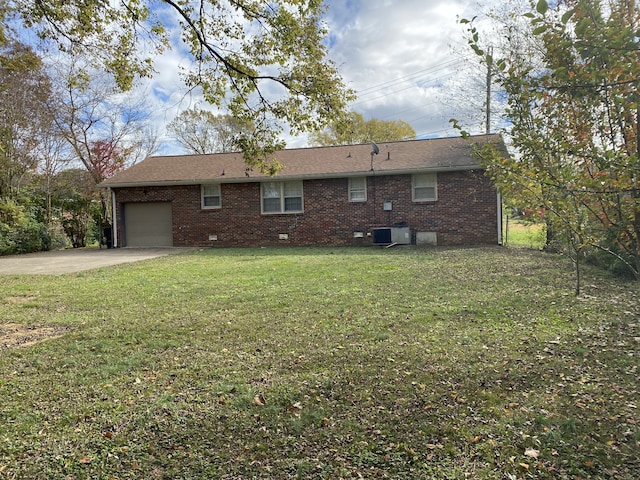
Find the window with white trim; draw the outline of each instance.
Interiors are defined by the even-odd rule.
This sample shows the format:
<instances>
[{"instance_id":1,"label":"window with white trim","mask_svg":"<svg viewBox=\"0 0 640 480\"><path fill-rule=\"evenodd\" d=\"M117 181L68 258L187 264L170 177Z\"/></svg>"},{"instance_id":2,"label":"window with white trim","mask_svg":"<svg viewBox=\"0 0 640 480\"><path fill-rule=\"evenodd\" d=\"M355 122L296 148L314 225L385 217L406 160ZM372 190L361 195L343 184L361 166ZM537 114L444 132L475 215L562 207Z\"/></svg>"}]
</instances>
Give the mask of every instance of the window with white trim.
<instances>
[{"instance_id":1,"label":"window with white trim","mask_svg":"<svg viewBox=\"0 0 640 480\"><path fill-rule=\"evenodd\" d=\"M221 208L221 189L219 184L212 184L210 185L202 185L201 190L201 200L203 209L216 209Z\"/></svg>"},{"instance_id":2,"label":"window with white trim","mask_svg":"<svg viewBox=\"0 0 640 480\"><path fill-rule=\"evenodd\" d=\"M412 176L412 198L414 202L433 201L437 200L437 173L430 173L428 174L420 174Z\"/></svg>"},{"instance_id":3,"label":"window with white trim","mask_svg":"<svg viewBox=\"0 0 640 480\"><path fill-rule=\"evenodd\" d=\"M367 192L366 177L350 177L348 184L348 197L350 202L363 202L367 200Z\"/></svg>"},{"instance_id":4,"label":"window with white trim","mask_svg":"<svg viewBox=\"0 0 640 480\"><path fill-rule=\"evenodd\" d=\"M286 182L263 182L261 185L262 207L262 213L301 213L303 210L303 185L302 181L288 181Z\"/></svg>"}]
</instances>

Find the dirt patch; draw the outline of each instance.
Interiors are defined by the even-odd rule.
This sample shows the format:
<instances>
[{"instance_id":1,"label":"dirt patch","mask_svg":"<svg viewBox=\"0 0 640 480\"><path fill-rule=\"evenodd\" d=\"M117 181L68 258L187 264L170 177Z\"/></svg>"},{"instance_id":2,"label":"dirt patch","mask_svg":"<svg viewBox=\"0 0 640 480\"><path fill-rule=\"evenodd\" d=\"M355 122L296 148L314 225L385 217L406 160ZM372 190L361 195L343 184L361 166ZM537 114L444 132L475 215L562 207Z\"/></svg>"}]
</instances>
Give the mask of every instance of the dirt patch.
<instances>
[{"instance_id":1,"label":"dirt patch","mask_svg":"<svg viewBox=\"0 0 640 480\"><path fill-rule=\"evenodd\" d=\"M5 302L12 304L22 304L36 299L36 297L32 296L24 296L19 295L15 296L10 296L5 298ZM2 328L1 325L0 328Z\"/></svg>"},{"instance_id":2,"label":"dirt patch","mask_svg":"<svg viewBox=\"0 0 640 480\"><path fill-rule=\"evenodd\" d=\"M13 323L7 324L0 324L0 350L8 348L25 347L50 339L61 336L63 332L60 328L50 327L30 327Z\"/></svg>"}]
</instances>

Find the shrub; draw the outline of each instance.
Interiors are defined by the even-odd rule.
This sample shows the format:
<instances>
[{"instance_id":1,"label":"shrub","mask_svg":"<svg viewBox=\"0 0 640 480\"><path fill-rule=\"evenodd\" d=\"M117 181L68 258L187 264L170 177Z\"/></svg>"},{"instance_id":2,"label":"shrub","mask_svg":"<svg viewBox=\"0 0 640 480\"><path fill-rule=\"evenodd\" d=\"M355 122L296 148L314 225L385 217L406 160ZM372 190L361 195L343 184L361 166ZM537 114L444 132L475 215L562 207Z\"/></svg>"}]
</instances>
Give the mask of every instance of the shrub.
<instances>
[{"instance_id":1,"label":"shrub","mask_svg":"<svg viewBox=\"0 0 640 480\"><path fill-rule=\"evenodd\" d=\"M20 253L27 253L51 249L51 237L45 224L37 220L33 214L23 205L21 205L12 200L0 200L0 255L4 255Z\"/></svg>"},{"instance_id":2,"label":"shrub","mask_svg":"<svg viewBox=\"0 0 640 480\"><path fill-rule=\"evenodd\" d=\"M612 254L595 248L587 249L586 256L586 261L590 264L594 265L604 270L608 271L617 276L623 278L634 279L634 272L619 258ZM615 252L630 264L634 266L634 259L625 253ZM612 251L616 251L613 248Z\"/></svg>"}]
</instances>

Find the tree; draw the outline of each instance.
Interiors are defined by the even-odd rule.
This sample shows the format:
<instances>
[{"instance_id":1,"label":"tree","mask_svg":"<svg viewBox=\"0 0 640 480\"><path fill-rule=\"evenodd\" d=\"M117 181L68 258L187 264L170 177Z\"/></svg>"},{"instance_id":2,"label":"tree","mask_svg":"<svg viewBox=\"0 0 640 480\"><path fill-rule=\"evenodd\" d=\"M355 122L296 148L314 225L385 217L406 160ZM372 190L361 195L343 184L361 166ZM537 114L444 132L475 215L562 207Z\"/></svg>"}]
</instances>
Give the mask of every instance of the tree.
<instances>
[{"instance_id":1,"label":"tree","mask_svg":"<svg viewBox=\"0 0 640 480\"><path fill-rule=\"evenodd\" d=\"M365 121L363 115L356 112L350 112L347 116L331 123L327 130L323 131L315 132L310 135L310 141L311 145L328 146L365 143L370 142L387 142L411 139L415 139L416 135L415 130L406 122L400 120L394 121L386 121L375 119Z\"/></svg>"},{"instance_id":2,"label":"tree","mask_svg":"<svg viewBox=\"0 0 640 480\"><path fill-rule=\"evenodd\" d=\"M149 149L155 147L155 141L148 139L144 124L148 115L143 100L134 100L126 95L117 95L118 91L109 76L95 72L89 75L88 59L76 55L68 65L62 62L58 65L55 85L58 102L52 105L52 114L59 135L64 138L70 151L69 155L76 161L80 162L93 180L95 186L119 170L131 165L141 158L151 153ZM101 206L102 218L99 223L108 222L110 201L105 190L98 190L97 196Z\"/></svg>"},{"instance_id":3,"label":"tree","mask_svg":"<svg viewBox=\"0 0 640 480\"><path fill-rule=\"evenodd\" d=\"M36 175L40 157L40 145L51 125L47 105L50 92L50 83L40 58L27 45L7 39L4 35L4 29L0 25L0 254L24 253L50 248L50 238L41 206L36 198L31 198L33 191L31 185ZM4 7L0 5L0 21L4 15Z\"/></svg>"},{"instance_id":4,"label":"tree","mask_svg":"<svg viewBox=\"0 0 640 480\"><path fill-rule=\"evenodd\" d=\"M51 238L45 224L38 218L37 206L30 204L28 199L19 198L0 198L0 255L23 253L27 253L50 249Z\"/></svg>"},{"instance_id":5,"label":"tree","mask_svg":"<svg viewBox=\"0 0 640 480\"><path fill-rule=\"evenodd\" d=\"M489 55L479 46L477 29L470 23L470 44L475 51L499 70L499 82L507 93L508 113L512 126L509 132L518 155L506 160L487 151L483 153L490 173L504 193L523 198L545 208L555 229L570 240L577 260L587 248L606 252L625 264L640 280L640 97L637 92L640 79L640 43L638 35L640 24L640 9L634 0L567 0L555 2L553 8L544 0L539 0L534 9L526 13L526 33L535 41L537 55L525 56L515 49L498 57Z\"/></svg>"},{"instance_id":6,"label":"tree","mask_svg":"<svg viewBox=\"0 0 640 480\"><path fill-rule=\"evenodd\" d=\"M72 159L66 142L56 129L52 123L49 130L45 130L41 131L38 149L40 160L38 170L38 186L43 196L44 208L44 221L51 229L56 227L52 213L52 198L55 178L59 174L61 170L68 166Z\"/></svg>"},{"instance_id":7,"label":"tree","mask_svg":"<svg viewBox=\"0 0 640 480\"><path fill-rule=\"evenodd\" d=\"M90 143L90 152L89 159L91 163L89 171L93 178L99 178L100 181L111 177L126 166L126 161L132 147L126 148L121 147L115 142L111 140L98 140Z\"/></svg>"},{"instance_id":8,"label":"tree","mask_svg":"<svg viewBox=\"0 0 640 480\"><path fill-rule=\"evenodd\" d=\"M118 95L118 91L110 77L95 71L88 73L90 59L77 56L68 64L61 62L56 69L56 97L59 101L52 105L52 116L59 133L66 141L75 159L81 163L97 184L106 178L107 168L104 164L105 156L110 157L114 151L129 158L122 159L121 167L130 165L141 156L146 156L149 152L136 153L150 142L144 141L144 124L149 116L143 100L136 100L126 95Z\"/></svg>"},{"instance_id":9,"label":"tree","mask_svg":"<svg viewBox=\"0 0 640 480\"><path fill-rule=\"evenodd\" d=\"M13 196L25 181L25 176L35 172L38 162L38 148L43 130L48 132L51 122L47 106L51 89L49 79L45 72L41 59L27 46L18 42L8 41L0 45L0 197Z\"/></svg>"},{"instance_id":10,"label":"tree","mask_svg":"<svg viewBox=\"0 0 640 480\"><path fill-rule=\"evenodd\" d=\"M84 169L79 168L65 170L56 175L54 182L53 205L58 212L61 224L65 234L74 248L85 247L87 235L91 227L92 214L96 204L97 190L92 175Z\"/></svg>"},{"instance_id":11,"label":"tree","mask_svg":"<svg viewBox=\"0 0 640 480\"><path fill-rule=\"evenodd\" d=\"M250 135L253 129L253 125L244 123L230 115L216 115L208 111L195 108L184 111L174 118L167 128L174 135L176 139L189 153L196 154L222 153L236 151L238 147L237 140L244 135Z\"/></svg>"},{"instance_id":12,"label":"tree","mask_svg":"<svg viewBox=\"0 0 640 480\"><path fill-rule=\"evenodd\" d=\"M496 79L496 69L483 55L478 56L469 51L468 45L455 42L450 46L451 54L458 58L457 75L448 81L442 94L445 103L455 117L455 119L473 134L496 132L505 126L505 93ZM498 2L490 2L491 6L474 19L474 23L483 24L482 35L478 41L478 45L482 42L482 50L487 53L496 52L496 58L508 51L526 52L532 45L530 37L518 35L522 29L520 25L526 18L521 16L531 8L528 0L502 0Z\"/></svg>"},{"instance_id":13,"label":"tree","mask_svg":"<svg viewBox=\"0 0 640 480\"><path fill-rule=\"evenodd\" d=\"M253 132L241 136L237 141L248 163L267 172L277 171L278 163L269 161L270 154L284 146L278 136L287 125L294 134L304 131L319 130L340 116L352 94L343 84L333 63L326 59L326 43L322 40L327 31L322 19L324 8L321 0L254 0L232 1L202 0L198 3L185 0L106 2L55 0L15 0L15 6L22 14L25 26L44 38L55 39L63 52L79 47L112 74L121 89L130 89L136 77L153 75L153 58L168 47L187 50L192 66L184 68L183 77L188 88L200 88L207 102L218 107L226 107L242 124L254 124ZM182 46L170 44L179 36ZM181 35L173 35L178 28Z\"/></svg>"}]
</instances>

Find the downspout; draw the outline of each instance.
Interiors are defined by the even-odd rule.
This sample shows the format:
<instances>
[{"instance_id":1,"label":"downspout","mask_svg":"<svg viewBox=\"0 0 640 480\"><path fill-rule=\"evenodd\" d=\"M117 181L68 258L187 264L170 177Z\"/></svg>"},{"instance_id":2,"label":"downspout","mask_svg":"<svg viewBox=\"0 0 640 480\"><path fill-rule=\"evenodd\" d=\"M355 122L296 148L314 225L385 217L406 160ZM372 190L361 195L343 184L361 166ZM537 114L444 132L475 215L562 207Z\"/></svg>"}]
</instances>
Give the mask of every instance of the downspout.
<instances>
[{"instance_id":1,"label":"downspout","mask_svg":"<svg viewBox=\"0 0 640 480\"><path fill-rule=\"evenodd\" d=\"M112 241L113 249L118 247L117 241L118 237L118 217L116 207L117 207L116 198L115 192L110 188L109 189L112 199L112 233L113 237Z\"/></svg>"},{"instance_id":2,"label":"downspout","mask_svg":"<svg viewBox=\"0 0 640 480\"><path fill-rule=\"evenodd\" d=\"M502 204L502 198L500 192L497 192L497 227L498 241L498 245L503 245L503 241L502 232L503 226L502 221L503 223L502 215L503 217Z\"/></svg>"}]
</instances>

